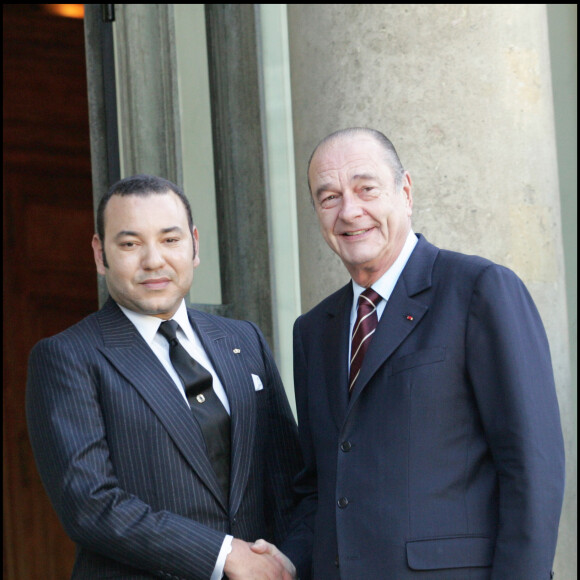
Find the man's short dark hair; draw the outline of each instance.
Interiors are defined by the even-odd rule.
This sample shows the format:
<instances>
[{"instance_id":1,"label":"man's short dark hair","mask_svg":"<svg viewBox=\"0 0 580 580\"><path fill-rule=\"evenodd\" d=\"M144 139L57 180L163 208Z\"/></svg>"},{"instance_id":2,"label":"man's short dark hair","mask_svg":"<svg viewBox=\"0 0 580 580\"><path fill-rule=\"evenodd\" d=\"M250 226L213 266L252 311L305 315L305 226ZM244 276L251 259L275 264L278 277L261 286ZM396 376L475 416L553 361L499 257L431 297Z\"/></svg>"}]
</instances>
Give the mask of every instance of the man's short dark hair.
<instances>
[{"instance_id":1,"label":"man's short dark hair","mask_svg":"<svg viewBox=\"0 0 580 580\"><path fill-rule=\"evenodd\" d=\"M104 212L107 204L113 195L117 195L124 196L133 195L145 197L154 194L164 194L170 192L175 193L181 200L185 207L190 230L192 230L194 224L190 205L184 193L177 185L166 179L157 176L141 174L122 179L112 185L107 192L101 199L97 211L97 232L102 244L104 241L104 233L105 229L104 218Z\"/></svg>"}]
</instances>

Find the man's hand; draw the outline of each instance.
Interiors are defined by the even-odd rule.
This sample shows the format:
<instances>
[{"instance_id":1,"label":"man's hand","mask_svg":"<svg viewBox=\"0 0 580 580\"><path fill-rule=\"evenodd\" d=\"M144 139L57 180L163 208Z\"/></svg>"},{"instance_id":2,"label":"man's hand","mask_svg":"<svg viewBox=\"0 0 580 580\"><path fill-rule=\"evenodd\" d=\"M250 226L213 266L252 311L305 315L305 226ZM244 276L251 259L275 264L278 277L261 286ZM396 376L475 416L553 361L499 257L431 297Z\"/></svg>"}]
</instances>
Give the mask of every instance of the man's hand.
<instances>
[{"instance_id":1,"label":"man's hand","mask_svg":"<svg viewBox=\"0 0 580 580\"><path fill-rule=\"evenodd\" d=\"M297 579L296 571L295 567L288 557L283 553L274 545L262 539L258 539L255 543L250 546L252 551L258 554L269 554L275 558L288 572L292 579Z\"/></svg>"},{"instance_id":2,"label":"man's hand","mask_svg":"<svg viewBox=\"0 0 580 580\"><path fill-rule=\"evenodd\" d=\"M295 580L295 569L289 559L274 546L262 540L253 545L242 540L234 538L232 542L232 550L226 559L224 572L230 580ZM287 569L284 559L289 565Z\"/></svg>"}]
</instances>

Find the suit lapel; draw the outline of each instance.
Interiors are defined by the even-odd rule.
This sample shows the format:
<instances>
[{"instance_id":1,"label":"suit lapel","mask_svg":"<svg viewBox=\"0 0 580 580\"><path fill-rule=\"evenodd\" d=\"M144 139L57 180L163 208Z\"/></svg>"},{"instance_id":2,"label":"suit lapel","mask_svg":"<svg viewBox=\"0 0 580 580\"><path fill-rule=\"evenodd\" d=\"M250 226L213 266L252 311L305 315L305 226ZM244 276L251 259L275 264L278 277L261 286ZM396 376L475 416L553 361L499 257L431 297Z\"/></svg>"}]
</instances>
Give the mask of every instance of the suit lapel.
<instances>
[{"instance_id":1,"label":"suit lapel","mask_svg":"<svg viewBox=\"0 0 580 580\"><path fill-rule=\"evenodd\" d=\"M256 397L252 377L245 364L244 345L232 334L227 333L215 324L212 318L194 310L189 310L190 320L202 342L203 346L215 369L226 392L230 406L231 426L231 440L230 513L235 514L239 508L248 479L251 466L252 449L254 448L255 428L257 421Z\"/></svg>"},{"instance_id":2,"label":"suit lapel","mask_svg":"<svg viewBox=\"0 0 580 580\"><path fill-rule=\"evenodd\" d=\"M104 345L100 350L121 375L137 390L161 422L185 458L215 496L223 504L222 492L207 454L201 430L178 389L158 359L133 325L110 298L99 312L99 319L103 333Z\"/></svg>"},{"instance_id":3,"label":"suit lapel","mask_svg":"<svg viewBox=\"0 0 580 580\"><path fill-rule=\"evenodd\" d=\"M337 426L340 429L344 419L348 403L348 357L349 339L350 311L352 303L352 285L350 281L339 293L336 300L327 308L328 325L325 329L324 366L328 371L327 393L329 406Z\"/></svg>"},{"instance_id":4,"label":"suit lapel","mask_svg":"<svg viewBox=\"0 0 580 580\"><path fill-rule=\"evenodd\" d=\"M432 286L432 268L438 252L437 248L428 243L422 236L418 235L419 241L402 273L384 310L366 355L358 378L350 398L349 411L376 372L419 324L429 308L425 301L413 297Z\"/></svg>"}]
</instances>

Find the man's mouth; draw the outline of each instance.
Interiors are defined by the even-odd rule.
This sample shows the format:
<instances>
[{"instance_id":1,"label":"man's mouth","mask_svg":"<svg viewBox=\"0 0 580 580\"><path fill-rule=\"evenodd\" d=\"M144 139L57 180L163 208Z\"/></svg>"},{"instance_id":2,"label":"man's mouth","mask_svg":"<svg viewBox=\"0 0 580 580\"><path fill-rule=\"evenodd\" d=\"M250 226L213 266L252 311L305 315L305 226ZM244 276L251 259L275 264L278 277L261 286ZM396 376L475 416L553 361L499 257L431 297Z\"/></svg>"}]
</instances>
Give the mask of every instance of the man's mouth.
<instances>
[{"instance_id":1,"label":"man's mouth","mask_svg":"<svg viewBox=\"0 0 580 580\"><path fill-rule=\"evenodd\" d=\"M371 230L368 229L362 229L360 230L348 232L345 232L341 235L348 236L346 237L361 235Z\"/></svg>"},{"instance_id":2,"label":"man's mouth","mask_svg":"<svg viewBox=\"0 0 580 580\"><path fill-rule=\"evenodd\" d=\"M171 280L167 278L159 278L157 279L148 279L141 282L141 284L150 289L160 289L166 287Z\"/></svg>"}]
</instances>

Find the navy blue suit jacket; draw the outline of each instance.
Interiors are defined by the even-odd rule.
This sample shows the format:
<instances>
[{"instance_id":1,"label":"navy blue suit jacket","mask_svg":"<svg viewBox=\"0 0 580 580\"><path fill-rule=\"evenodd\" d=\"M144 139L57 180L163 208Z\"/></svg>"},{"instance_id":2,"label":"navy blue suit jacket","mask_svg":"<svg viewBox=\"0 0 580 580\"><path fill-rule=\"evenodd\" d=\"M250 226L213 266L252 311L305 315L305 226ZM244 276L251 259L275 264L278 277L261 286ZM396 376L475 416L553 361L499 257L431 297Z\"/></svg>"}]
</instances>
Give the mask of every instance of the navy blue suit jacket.
<instances>
[{"instance_id":1,"label":"navy blue suit jacket","mask_svg":"<svg viewBox=\"0 0 580 580\"><path fill-rule=\"evenodd\" d=\"M550 579L564 488L563 442L547 337L537 311L524 285L512 271L480 258L437 249L421 236L386 306L367 353L352 396L347 398L349 318L353 291L350 283L297 320L294 331L295 382L300 436L306 464L296 486L304 497L292 537L284 547L307 578L309 551L313 550L313 578L317 580L416 579L545 580Z\"/></svg>"},{"instance_id":2,"label":"navy blue suit jacket","mask_svg":"<svg viewBox=\"0 0 580 580\"><path fill-rule=\"evenodd\" d=\"M279 544L286 534L293 503L291 483L301 465L295 422L271 354L259 329L251 323L225 319L189 309L190 320L223 384L231 407L232 452L230 502L226 505L206 452L201 430L169 375L130 321L110 298L101 310L62 333L37 343L30 356L27 392L27 414L29 433L41 478L63 526L78 546L73 578L162 578L209 579L226 532L251 542L261 536ZM259 376L264 388L256 391L251 374Z\"/></svg>"}]
</instances>

